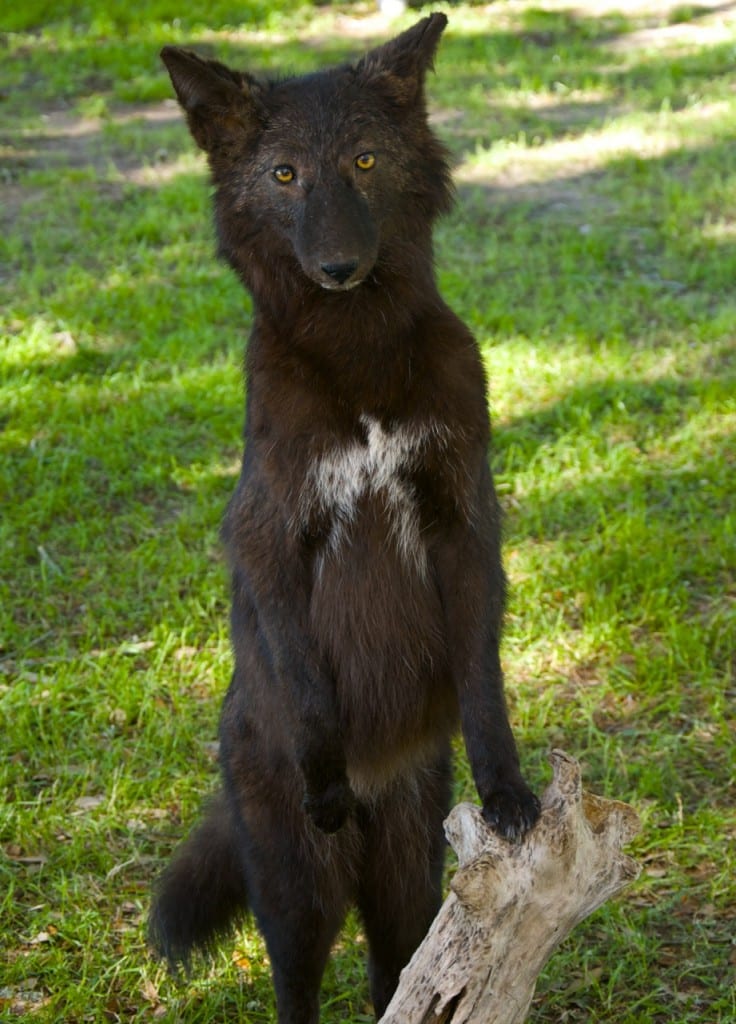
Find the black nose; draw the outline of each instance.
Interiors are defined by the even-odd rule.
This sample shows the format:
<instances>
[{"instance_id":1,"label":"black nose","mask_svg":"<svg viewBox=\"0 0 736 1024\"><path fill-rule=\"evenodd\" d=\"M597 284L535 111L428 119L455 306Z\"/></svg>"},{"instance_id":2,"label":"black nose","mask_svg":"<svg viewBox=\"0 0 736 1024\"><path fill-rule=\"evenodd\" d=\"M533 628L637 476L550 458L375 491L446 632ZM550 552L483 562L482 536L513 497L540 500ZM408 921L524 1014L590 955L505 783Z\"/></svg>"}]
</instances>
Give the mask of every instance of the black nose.
<instances>
[{"instance_id":1,"label":"black nose","mask_svg":"<svg viewBox=\"0 0 736 1024\"><path fill-rule=\"evenodd\" d=\"M358 267L358 261L350 261L348 262L321 264L321 270L339 284L342 285L349 279Z\"/></svg>"}]
</instances>

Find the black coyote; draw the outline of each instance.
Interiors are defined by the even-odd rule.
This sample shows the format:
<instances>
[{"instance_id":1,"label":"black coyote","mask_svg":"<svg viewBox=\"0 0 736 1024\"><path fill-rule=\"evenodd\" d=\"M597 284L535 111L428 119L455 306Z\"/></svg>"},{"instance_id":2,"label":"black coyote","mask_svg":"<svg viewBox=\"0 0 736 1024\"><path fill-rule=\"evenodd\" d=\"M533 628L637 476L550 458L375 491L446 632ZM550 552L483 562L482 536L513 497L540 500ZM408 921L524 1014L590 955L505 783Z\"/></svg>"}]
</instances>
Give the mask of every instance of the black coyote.
<instances>
[{"instance_id":1,"label":"black coyote","mask_svg":"<svg viewBox=\"0 0 736 1024\"><path fill-rule=\"evenodd\" d=\"M376 1014L382 1015L404 967L439 907L443 853L442 822L450 806L450 738L460 725L485 818L500 833L514 839L534 825L540 805L523 778L505 707L499 653L504 597L498 508L488 464L489 429L485 377L475 340L438 294L432 259L432 222L451 205L452 192L446 152L428 127L423 84L447 18L436 13L354 63L299 77L263 81L169 46L162 54L195 141L206 151L211 171L219 249L253 295L255 314L246 360L247 413L242 473L223 530L232 572L232 639L236 665L220 718L222 785L200 824L175 855L158 884L149 927L154 946L172 962L187 961L193 948L207 948L249 909L264 934L273 970L280 1024L315 1024L322 971L349 904L358 906L370 948L370 988Z\"/></svg>"}]
</instances>

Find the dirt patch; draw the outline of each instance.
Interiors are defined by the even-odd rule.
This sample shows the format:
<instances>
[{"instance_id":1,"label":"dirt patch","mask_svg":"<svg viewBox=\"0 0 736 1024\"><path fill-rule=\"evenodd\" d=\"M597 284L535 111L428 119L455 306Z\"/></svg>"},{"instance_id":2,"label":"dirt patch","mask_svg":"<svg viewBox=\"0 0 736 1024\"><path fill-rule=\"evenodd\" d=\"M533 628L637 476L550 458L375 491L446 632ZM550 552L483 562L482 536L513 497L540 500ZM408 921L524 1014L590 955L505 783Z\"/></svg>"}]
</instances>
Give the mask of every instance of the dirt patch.
<instances>
[{"instance_id":1,"label":"dirt patch","mask_svg":"<svg viewBox=\"0 0 736 1024\"><path fill-rule=\"evenodd\" d=\"M106 166L112 156L121 173L140 165L145 161L121 147L115 152L115 144L104 136L105 126L137 123L140 129L153 133L160 129L162 125L180 120L178 107L174 100L165 100L160 103L132 105L116 111L105 117L87 117L66 111L52 110L41 115L42 130L15 137L0 135L0 172L6 181L12 181L22 170L51 168L61 166L74 168L89 167L100 169Z\"/></svg>"},{"instance_id":2,"label":"dirt patch","mask_svg":"<svg viewBox=\"0 0 736 1024\"><path fill-rule=\"evenodd\" d=\"M689 18L670 23L645 26L609 43L608 48L614 52L627 53L634 51L656 52L664 50L680 52L715 46L733 41L736 33L736 3L726 3L713 6L695 6L688 9ZM671 13L674 18L678 8L676 4Z\"/></svg>"},{"instance_id":3,"label":"dirt patch","mask_svg":"<svg viewBox=\"0 0 736 1024\"><path fill-rule=\"evenodd\" d=\"M158 103L133 104L118 108L103 117L84 116L67 110L49 109L40 115L40 129L13 135L6 133L0 134L0 182L3 188L3 206L0 223L10 223L22 206L43 192L43 186L34 186L23 180L30 172L60 169L88 169L98 172L105 187L112 168L118 184L128 181L149 185L169 179L179 169L168 150L164 149L156 137L163 127L182 121L177 102L168 99ZM135 124L137 132L150 136L150 148L137 146L135 151L122 140L110 136L106 130L111 126L122 127ZM186 132L182 129L182 141L186 140Z\"/></svg>"}]
</instances>

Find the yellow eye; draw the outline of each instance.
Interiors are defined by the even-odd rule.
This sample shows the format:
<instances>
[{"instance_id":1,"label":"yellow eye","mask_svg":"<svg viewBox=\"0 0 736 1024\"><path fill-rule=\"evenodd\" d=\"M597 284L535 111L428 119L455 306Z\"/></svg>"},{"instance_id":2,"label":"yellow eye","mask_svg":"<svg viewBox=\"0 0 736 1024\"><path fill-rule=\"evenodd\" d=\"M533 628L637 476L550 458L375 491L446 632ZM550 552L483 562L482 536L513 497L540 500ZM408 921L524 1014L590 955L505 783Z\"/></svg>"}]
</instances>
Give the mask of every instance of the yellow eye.
<instances>
[{"instance_id":1,"label":"yellow eye","mask_svg":"<svg viewBox=\"0 0 736 1024\"><path fill-rule=\"evenodd\" d=\"M280 165L273 169L273 174L277 181L283 184L291 183L295 177L295 172L293 168L288 165Z\"/></svg>"},{"instance_id":2,"label":"yellow eye","mask_svg":"<svg viewBox=\"0 0 736 1024\"><path fill-rule=\"evenodd\" d=\"M375 154L371 152L365 152L356 157L355 162L356 166L361 170L366 171L374 167L376 160Z\"/></svg>"}]
</instances>

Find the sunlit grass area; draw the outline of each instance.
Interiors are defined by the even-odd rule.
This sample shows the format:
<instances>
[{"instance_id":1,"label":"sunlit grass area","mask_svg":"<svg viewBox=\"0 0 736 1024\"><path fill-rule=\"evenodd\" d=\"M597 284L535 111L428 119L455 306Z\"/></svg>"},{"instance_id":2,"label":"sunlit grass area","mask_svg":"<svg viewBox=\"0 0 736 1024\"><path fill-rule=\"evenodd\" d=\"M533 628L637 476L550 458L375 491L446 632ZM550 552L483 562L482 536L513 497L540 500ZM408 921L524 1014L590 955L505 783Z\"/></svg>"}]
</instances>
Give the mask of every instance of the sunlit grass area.
<instances>
[{"instance_id":1,"label":"sunlit grass area","mask_svg":"<svg viewBox=\"0 0 736 1024\"><path fill-rule=\"evenodd\" d=\"M453 5L430 88L433 119L455 160L459 203L437 232L437 265L444 295L477 333L488 371L494 436L491 458L505 511L505 554L511 589L504 657L512 715L527 774L540 790L548 779L547 750L560 745L583 762L588 789L635 804L645 825L631 852L644 864L641 881L574 931L541 978L531 1021L731 1024L736 1019L734 735L736 390L736 10L729 5L626 0L573 5L500 0L492 5ZM143 930L151 882L215 781L217 704L228 682L227 581L217 530L237 473L243 417L242 354L250 323L250 299L215 257L205 170L174 102L157 50L170 41L252 70L308 70L355 53L411 23L415 10L392 22L371 4L304 5L218 2L191 12L168 3L49 4L34 0L0 14L0 500L0 1017L51 1022L274 1020L265 947L250 927L188 979L173 979L147 955ZM360 922L348 923L322 987L325 1022L370 1020ZM475 796L461 748L457 749L457 798Z\"/></svg>"}]
</instances>

